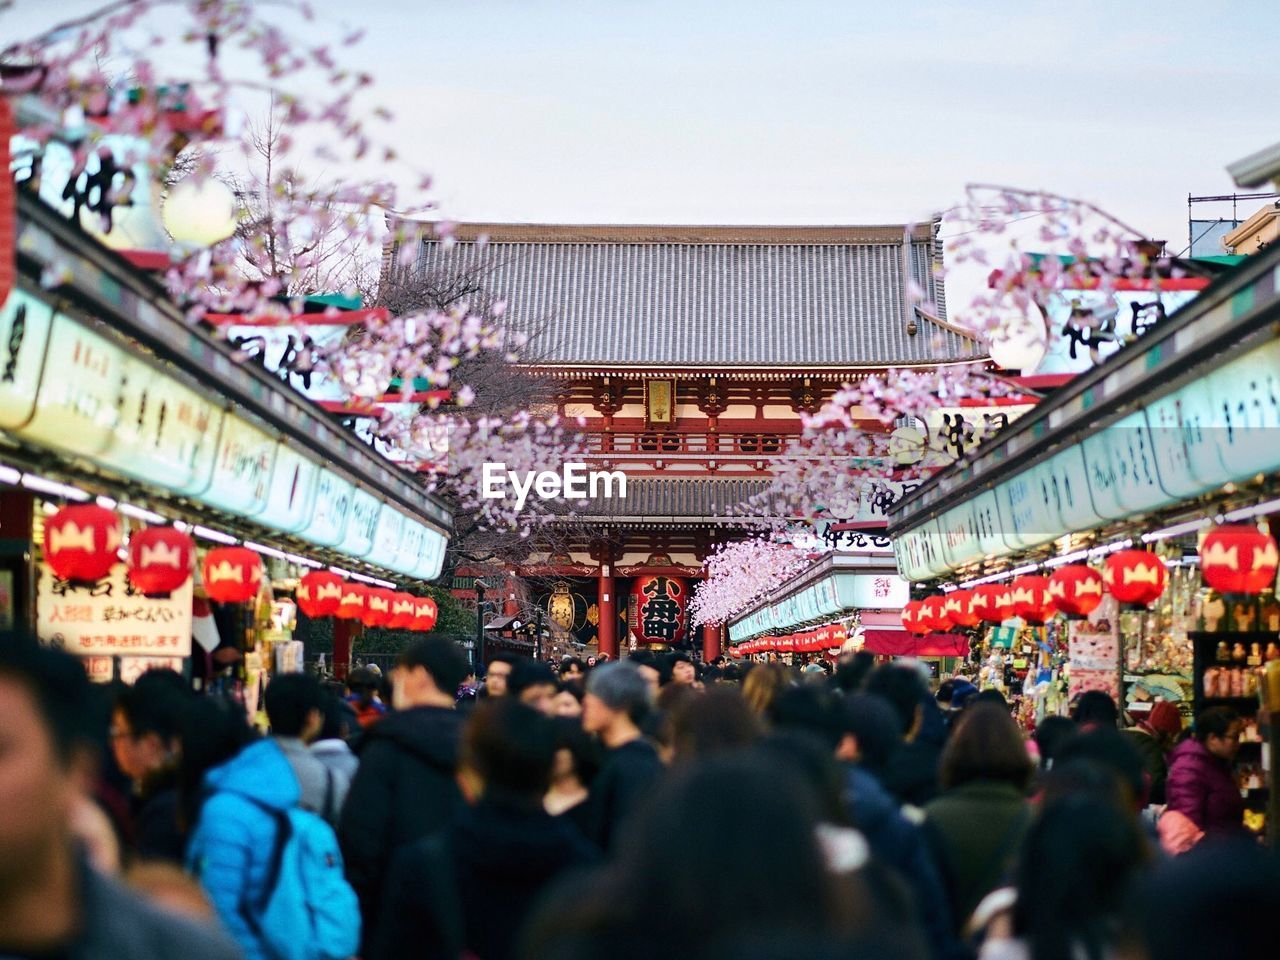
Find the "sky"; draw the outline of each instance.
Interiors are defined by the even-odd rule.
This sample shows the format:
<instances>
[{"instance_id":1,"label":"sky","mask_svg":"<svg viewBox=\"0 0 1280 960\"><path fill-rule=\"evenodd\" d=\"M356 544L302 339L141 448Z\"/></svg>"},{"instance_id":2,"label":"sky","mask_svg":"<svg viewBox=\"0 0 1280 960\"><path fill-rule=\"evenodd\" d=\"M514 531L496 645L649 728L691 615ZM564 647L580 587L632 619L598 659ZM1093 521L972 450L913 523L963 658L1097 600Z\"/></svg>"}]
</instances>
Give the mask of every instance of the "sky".
<instances>
[{"instance_id":1,"label":"sky","mask_svg":"<svg viewBox=\"0 0 1280 960\"><path fill-rule=\"evenodd\" d=\"M1089 199L1179 250L1186 244L1187 195L1231 192L1224 165L1280 139L1280 61L1274 46L1280 11L1274 0L1171 0L1159 5L1118 0L963 2L832 0L481 0L314 0L325 30L362 25L368 35L346 56L375 74L379 99L398 114L385 137L436 179L435 198L450 218L525 222L862 223L918 221L959 201L967 181L1044 188ZM0 36L11 37L93 5L74 0L19 0L0 20Z\"/></svg>"}]
</instances>

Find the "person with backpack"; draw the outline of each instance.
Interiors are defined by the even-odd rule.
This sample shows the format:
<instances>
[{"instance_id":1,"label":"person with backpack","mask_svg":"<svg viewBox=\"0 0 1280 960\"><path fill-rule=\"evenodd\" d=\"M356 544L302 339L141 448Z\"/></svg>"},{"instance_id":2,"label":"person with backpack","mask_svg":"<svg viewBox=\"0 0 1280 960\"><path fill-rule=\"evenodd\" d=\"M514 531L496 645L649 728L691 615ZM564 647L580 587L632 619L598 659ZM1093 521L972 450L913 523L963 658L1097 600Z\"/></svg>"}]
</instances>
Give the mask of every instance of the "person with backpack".
<instances>
[{"instance_id":1,"label":"person with backpack","mask_svg":"<svg viewBox=\"0 0 1280 960\"><path fill-rule=\"evenodd\" d=\"M275 739L267 738L251 743L225 763L210 770L203 779L204 798L188 845L186 867L205 889L220 920L244 952L245 960L344 960L356 953L359 943L360 919L356 895L344 877L342 859L334 831L319 815L300 807L301 791L289 760Z\"/></svg>"},{"instance_id":2,"label":"person with backpack","mask_svg":"<svg viewBox=\"0 0 1280 960\"><path fill-rule=\"evenodd\" d=\"M273 739L285 755L299 784L301 808L321 815L330 825L336 825L340 808L339 792L336 775L307 746L315 741L323 728L323 691L315 677L300 673L279 674L271 679L265 691L265 707Z\"/></svg>"},{"instance_id":3,"label":"person with backpack","mask_svg":"<svg viewBox=\"0 0 1280 960\"><path fill-rule=\"evenodd\" d=\"M514 960L524 922L548 886L568 870L593 864L602 856L570 822L547 813L543 805L557 749L557 733L552 719L511 696L484 700L471 716L464 730L459 775L470 805L441 831L400 849L393 860L379 920L364 960L454 960L463 955L491 960Z\"/></svg>"},{"instance_id":4,"label":"person with backpack","mask_svg":"<svg viewBox=\"0 0 1280 960\"><path fill-rule=\"evenodd\" d=\"M391 857L397 848L419 839L449 823L464 804L455 776L463 717L455 709L455 691L467 674L467 663L456 643L431 635L403 651L392 675L394 712L366 730L358 748L360 762L341 815L339 833L349 879L358 894L366 932L376 920Z\"/></svg>"}]
</instances>

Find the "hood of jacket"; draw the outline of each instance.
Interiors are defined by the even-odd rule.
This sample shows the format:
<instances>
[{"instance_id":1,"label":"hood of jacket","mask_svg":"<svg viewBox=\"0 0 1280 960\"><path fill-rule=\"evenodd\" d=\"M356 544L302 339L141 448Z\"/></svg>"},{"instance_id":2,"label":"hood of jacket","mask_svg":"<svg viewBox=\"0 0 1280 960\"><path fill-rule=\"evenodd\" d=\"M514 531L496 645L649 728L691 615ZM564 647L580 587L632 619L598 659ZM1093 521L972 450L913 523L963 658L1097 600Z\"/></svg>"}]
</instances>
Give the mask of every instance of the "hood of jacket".
<instances>
[{"instance_id":1,"label":"hood of jacket","mask_svg":"<svg viewBox=\"0 0 1280 960\"><path fill-rule=\"evenodd\" d=\"M388 714L366 730L357 748L360 753L377 741L388 741L435 767L451 771L457 767L458 749L463 718L456 710L436 707L417 707Z\"/></svg>"},{"instance_id":2,"label":"hood of jacket","mask_svg":"<svg viewBox=\"0 0 1280 960\"><path fill-rule=\"evenodd\" d=\"M586 842L575 836L571 825L548 814L540 807L523 807L485 799L473 808L468 808L460 814L454 828L455 854L461 863L478 876L493 876L500 884L545 878L583 859L581 852Z\"/></svg>"},{"instance_id":3,"label":"hood of jacket","mask_svg":"<svg viewBox=\"0 0 1280 960\"><path fill-rule=\"evenodd\" d=\"M272 739L262 739L246 747L228 762L209 771L205 779L206 787L212 791L234 793L274 809L285 810L298 804L300 797L300 788L292 767L280 747Z\"/></svg>"}]
</instances>

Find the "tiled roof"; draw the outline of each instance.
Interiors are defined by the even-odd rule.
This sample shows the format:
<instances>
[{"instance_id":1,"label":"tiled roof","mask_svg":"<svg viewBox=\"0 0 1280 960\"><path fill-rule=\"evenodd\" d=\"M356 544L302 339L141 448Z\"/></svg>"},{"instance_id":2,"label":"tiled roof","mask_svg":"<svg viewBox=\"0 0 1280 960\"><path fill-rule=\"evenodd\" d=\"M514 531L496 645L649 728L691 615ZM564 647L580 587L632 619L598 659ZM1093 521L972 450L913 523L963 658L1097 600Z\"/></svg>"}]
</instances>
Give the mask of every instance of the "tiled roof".
<instances>
[{"instance_id":1,"label":"tiled roof","mask_svg":"<svg viewBox=\"0 0 1280 960\"><path fill-rule=\"evenodd\" d=\"M651 521L666 517L691 518L728 517L732 507L764 489L768 482L762 479L681 477L677 478L628 478L626 498L599 498L580 504L574 512L587 517L633 518Z\"/></svg>"},{"instance_id":2,"label":"tiled roof","mask_svg":"<svg viewBox=\"0 0 1280 960\"><path fill-rule=\"evenodd\" d=\"M536 363L604 366L721 367L749 366L858 367L965 359L984 356L981 347L953 329L907 313L903 295L904 226L635 226L464 224L456 228L449 244L436 240L430 224L403 223L407 243L418 230L416 270L434 276L476 272L479 284L507 302L508 316L534 335L525 357ZM942 257L930 225L913 228L909 254L911 276L945 317L945 298L932 268ZM398 251L389 248L387 262L399 262ZM916 334L908 333L908 320L915 320Z\"/></svg>"}]
</instances>

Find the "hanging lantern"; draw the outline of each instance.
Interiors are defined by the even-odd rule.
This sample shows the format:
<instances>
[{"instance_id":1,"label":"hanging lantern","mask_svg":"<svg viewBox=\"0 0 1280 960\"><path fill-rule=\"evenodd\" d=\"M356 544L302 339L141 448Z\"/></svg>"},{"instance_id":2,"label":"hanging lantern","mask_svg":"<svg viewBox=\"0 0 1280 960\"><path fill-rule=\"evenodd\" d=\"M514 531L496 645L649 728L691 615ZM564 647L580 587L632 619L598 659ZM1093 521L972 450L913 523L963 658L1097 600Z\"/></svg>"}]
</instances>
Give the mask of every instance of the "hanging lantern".
<instances>
[{"instance_id":1,"label":"hanging lantern","mask_svg":"<svg viewBox=\"0 0 1280 960\"><path fill-rule=\"evenodd\" d=\"M974 627L978 625L981 619L980 612L973 608L974 590L962 589L948 594L946 599L948 611L955 625L963 627Z\"/></svg>"},{"instance_id":2,"label":"hanging lantern","mask_svg":"<svg viewBox=\"0 0 1280 960\"><path fill-rule=\"evenodd\" d=\"M389 629L404 630L410 629L416 610L417 598L406 592L398 592L393 595L391 610L391 617L387 625Z\"/></svg>"},{"instance_id":3,"label":"hanging lantern","mask_svg":"<svg viewBox=\"0 0 1280 960\"><path fill-rule=\"evenodd\" d=\"M359 620L363 618L365 611L367 588L360 583L344 581L342 586L338 609L336 610L335 615L338 619L353 620Z\"/></svg>"},{"instance_id":4,"label":"hanging lantern","mask_svg":"<svg viewBox=\"0 0 1280 960\"><path fill-rule=\"evenodd\" d=\"M252 550L244 547L221 547L210 550L206 555L203 566L203 578L206 595L212 600L225 603L237 603L249 601L256 596L263 577L263 568L260 556Z\"/></svg>"},{"instance_id":5,"label":"hanging lantern","mask_svg":"<svg viewBox=\"0 0 1280 960\"><path fill-rule=\"evenodd\" d=\"M1124 550L1112 554L1106 558L1103 574L1103 578L1108 590L1121 603L1142 606L1148 605L1163 593L1167 580L1167 573L1163 561L1153 553L1143 550Z\"/></svg>"},{"instance_id":6,"label":"hanging lantern","mask_svg":"<svg viewBox=\"0 0 1280 960\"><path fill-rule=\"evenodd\" d=\"M297 605L308 618L316 618L332 616L336 614L340 605L344 582L340 576L329 571L311 571L302 577L296 592Z\"/></svg>"},{"instance_id":7,"label":"hanging lantern","mask_svg":"<svg viewBox=\"0 0 1280 960\"><path fill-rule=\"evenodd\" d=\"M1049 579L1049 593L1057 610L1066 614L1069 619L1078 619L1086 617L1098 607L1103 598L1103 578L1096 570L1084 564L1072 564L1057 568Z\"/></svg>"},{"instance_id":8,"label":"hanging lantern","mask_svg":"<svg viewBox=\"0 0 1280 960\"><path fill-rule=\"evenodd\" d=\"M1013 616L1013 591L1009 584L985 584L975 588L970 603L971 608L982 622L999 624Z\"/></svg>"},{"instance_id":9,"label":"hanging lantern","mask_svg":"<svg viewBox=\"0 0 1280 960\"><path fill-rule=\"evenodd\" d=\"M431 598L415 598L415 612L411 625L411 629L416 632L428 632L433 629L436 624L438 616L438 610L435 601Z\"/></svg>"},{"instance_id":10,"label":"hanging lantern","mask_svg":"<svg viewBox=\"0 0 1280 960\"><path fill-rule=\"evenodd\" d=\"M362 622L367 627L386 627L391 619L391 606L394 596L394 592L388 589L375 587L367 589Z\"/></svg>"},{"instance_id":11,"label":"hanging lantern","mask_svg":"<svg viewBox=\"0 0 1280 960\"><path fill-rule=\"evenodd\" d=\"M105 577L118 560L118 551L123 539L118 516L112 511L94 504L82 504L62 508L45 522L44 557L55 576L62 580L92 582Z\"/></svg>"},{"instance_id":12,"label":"hanging lantern","mask_svg":"<svg viewBox=\"0 0 1280 960\"><path fill-rule=\"evenodd\" d=\"M1043 576L1033 575L1019 577L1014 580L1012 586L1014 605L1014 614L1030 624L1041 625L1054 615L1055 610L1052 597L1048 591L1049 579Z\"/></svg>"},{"instance_id":13,"label":"hanging lantern","mask_svg":"<svg viewBox=\"0 0 1280 960\"><path fill-rule=\"evenodd\" d=\"M945 632L954 626L945 605L945 598L941 596L931 596L922 601L920 618L931 632Z\"/></svg>"},{"instance_id":14,"label":"hanging lantern","mask_svg":"<svg viewBox=\"0 0 1280 960\"><path fill-rule=\"evenodd\" d=\"M923 602L919 600L910 600L903 607L901 613L902 622L905 629L912 634L923 635L929 631L929 626L923 622L922 613Z\"/></svg>"},{"instance_id":15,"label":"hanging lantern","mask_svg":"<svg viewBox=\"0 0 1280 960\"><path fill-rule=\"evenodd\" d=\"M146 596L171 594L188 582L194 571L196 556L196 545L189 535L172 527L149 527L131 535L128 550L127 577L132 586Z\"/></svg>"},{"instance_id":16,"label":"hanging lantern","mask_svg":"<svg viewBox=\"0 0 1280 960\"><path fill-rule=\"evenodd\" d=\"M1205 583L1221 593L1255 595L1273 586L1280 561L1276 539L1250 524L1215 525L1207 534L1200 547L1201 571Z\"/></svg>"}]
</instances>

